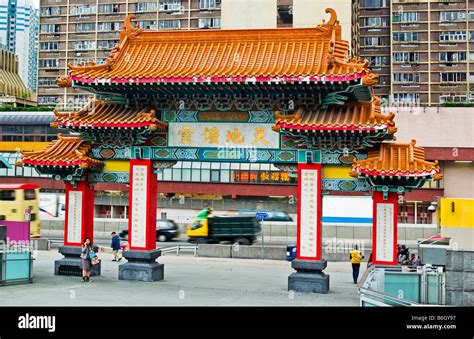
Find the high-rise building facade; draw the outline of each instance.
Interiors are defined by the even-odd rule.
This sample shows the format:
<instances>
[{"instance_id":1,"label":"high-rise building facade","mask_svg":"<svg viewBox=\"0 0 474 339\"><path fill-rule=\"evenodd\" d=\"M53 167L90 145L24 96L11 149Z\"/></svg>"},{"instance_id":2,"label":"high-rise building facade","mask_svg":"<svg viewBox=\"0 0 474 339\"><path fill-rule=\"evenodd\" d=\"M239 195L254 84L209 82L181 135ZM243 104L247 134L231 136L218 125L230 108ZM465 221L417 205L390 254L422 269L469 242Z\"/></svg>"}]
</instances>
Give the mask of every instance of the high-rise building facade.
<instances>
[{"instance_id":1,"label":"high-rise building facade","mask_svg":"<svg viewBox=\"0 0 474 339\"><path fill-rule=\"evenodd\" d=\"M124 19L128 14L136 14L135 22L140 28L151 29L212 29L221 27L221 0L168 0L140 1L120 0L112 3L108 0L40 0L39 62L38 77L38 105L52 105L83 106L90 94L77 88L58 88L56 84L56 78L67 73L67 63L80 64L92 62L99 63L104 62L110 51L119 42L119 32L122 27Z\"/></svg>"},{"instance_id":2,"label":"high-rise building facade","mask_svg":"<svg viewBox=\"0 0 474 339\"><path fill-rule=\"evenodd\" d=\"M31 89L35 90L36 83L37 63L36 61L37 57L36 43L37 37L37 11L34 6L32 0L0 0L0 44L5 46L8 50L18 55L19 67L19 74L24 83Z\"/></svg>"},{"instance_id":3,"label":"high-rise building facade","mask_svg":"<svg viewBox=\"0 0 474 339\"><path fill-rule=\"evenodd\" d=\"M474 102L474 21L474 0L423 0L419 1L385 0L354 0L353 5L353 50L364 59L370 60L373 69L380 74L379 84L375 89L376 93L394 103L406 103L432 106L452 102Z\"/></svg>"}]
</instances>

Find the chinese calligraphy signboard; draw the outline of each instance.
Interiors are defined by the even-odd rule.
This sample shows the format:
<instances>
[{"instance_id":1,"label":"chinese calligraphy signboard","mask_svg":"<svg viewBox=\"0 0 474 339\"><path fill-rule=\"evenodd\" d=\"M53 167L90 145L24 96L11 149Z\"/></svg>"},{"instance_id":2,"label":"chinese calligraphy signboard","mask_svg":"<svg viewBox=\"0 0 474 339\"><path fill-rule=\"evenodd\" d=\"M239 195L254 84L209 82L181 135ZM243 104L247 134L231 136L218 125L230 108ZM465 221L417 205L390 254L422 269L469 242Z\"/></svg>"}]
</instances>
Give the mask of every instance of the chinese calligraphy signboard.
<instances>
[{"instance_id":1,"label":"chinese calligraphy signboard","mask_svg":"<svg viewBox=\"0 0 474 339\"><path fill-rule=\"evenodd\" d=\"M392 192L388 196L388 200L383 200L383 192L374 192L374 200L373 236L373 264L396 265L397 263L396 250L396 234L397 202L397 194Z\"/></svg>"},{"instance_id":2,"label":"chinese calligraphy signboard","mask_svg":"<svg viewBox=\"0 0 474 339\"><path fill-rule=\"evenodd\" d=\"M272 130L273 123L262 124L234 123L206 122L199 122L187 123L169 123L168 146L173 147L210 147L214 148L233 147L279 149L279 134Z\"/></svg>"},{"instance_id":3,"label":"chinese calligraphy signboard","mask_svg":"<svg viewBox=\"0 0 474 339\"><path fill-rule=\"evenodd\" d=\"M67 232L67 243L81 244L82 222L82 208L83 192L79 191L70 191L68 194L68 210L67 223L68 227Z\"/></svg>"},{"instance_id":4,"label":"chinese calligraphy signboard","mask_svg":"<svg viewBox=\"0 0 474 339\"><path fill-rule=\"evenodd\" d=\"M146 187L147 177L147 166L140 166L134 165L132 173L132 191L131 193L133 201L133 206L131 212L131 226L130 243L132 247L144 248L146 244L146 216L147 212L146 208L147 204L147 191Z\"/></svg>"},{"instance_id":5,"label":"chinese calligraphy signboard","mask_svg":"<svg viewBox=\"0 0 474 339\"><path fill-rule=\"evenodd\" d=\"M152 250L156 249L156 211L157 205L156 201L157 189L157 179L153 171L152 161L148 159L131 159L130 164L129 218L129 242L131 250Z\"/></svg>"},{"instance_id":6,"label":"chinese calligraphy signboard","mask_svg":"<svg viewBox=\"0 0 474 339\"><path fill-rule=\"evenodd\" d=\"M298 164L298 212L299 210L297 222L298 223L297 246L297 258L308 260L321 260L321 216L322 208L321 185L321 164Z\"/></svg>"}]
</instances>

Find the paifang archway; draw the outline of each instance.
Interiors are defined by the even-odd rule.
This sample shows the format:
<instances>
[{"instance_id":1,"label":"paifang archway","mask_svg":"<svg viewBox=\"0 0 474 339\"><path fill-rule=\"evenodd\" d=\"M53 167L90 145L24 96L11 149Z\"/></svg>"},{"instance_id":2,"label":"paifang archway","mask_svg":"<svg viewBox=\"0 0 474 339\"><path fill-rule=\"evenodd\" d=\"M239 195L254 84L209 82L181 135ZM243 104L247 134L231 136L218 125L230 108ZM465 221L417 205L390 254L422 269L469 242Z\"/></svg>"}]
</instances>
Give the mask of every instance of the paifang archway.
<instances>
[{"instance_id":1,"label":"paifang archway","mask_svg":"<svg viewBox=\"0 0 474 339\"><path fill-rule=\"evenodd\" d=\"M283 170L298 172L297 260L291 265L298 271L289 277L289 290L327 293L330 278L322 273L327 264L322 256L321 229L322 190L373 191L374 203L373 250L375 264L396 265L397 195L441 177L438 163L424 160L424 150L413 143L394 144L394 115L382 114L379 100L371 88L379 80L366 61L349 57L349 43L341 39L341 28L334 10L326 9L331 19L311 28L178 31L146 31L132 26L133 14L127 17L120 35L120 41L103 64L69 65L69 74L58 79L58 86L83 88L97 96L78 112L55 112L56 119L52 126L76 133L67 137L60 136L41 152L22 152L22 164L66 182L65 253L73 253L85 236L93 237L93 184L100 181L129 183L129 250L125 255L129 262L120 266L119 278L135 280L161 280L164 267L154 262L158 255L155 236L157 169L172 166L179 160L273 163ZM114 162L126 162L130 172L116 172L108 170ZM330 178L322 173L337 166L346 174ZM140 261L147 265L135 266Z\"/></svg>"}]
</instances>

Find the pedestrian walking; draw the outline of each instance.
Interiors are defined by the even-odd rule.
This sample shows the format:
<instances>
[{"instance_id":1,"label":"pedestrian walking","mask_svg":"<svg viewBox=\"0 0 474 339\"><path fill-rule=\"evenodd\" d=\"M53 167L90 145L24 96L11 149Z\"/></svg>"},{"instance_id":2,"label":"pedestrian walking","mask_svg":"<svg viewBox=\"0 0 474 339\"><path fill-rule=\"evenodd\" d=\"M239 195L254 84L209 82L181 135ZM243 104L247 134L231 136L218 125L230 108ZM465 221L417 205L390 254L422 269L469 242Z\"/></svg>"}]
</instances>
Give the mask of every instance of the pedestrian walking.
<instances>
[{"instance_id":1,"label":"pedestrian walking","mask_svg":"<svg viewBox=\"0 0 474 339\"><path fill-rule=\"evenodd\" d=\"M117 232L112 232L111 234L112 238L111 247L113 251L114 259L111 261L115 261L117 262L121 260L123 258L121 257L120 257L118 253L121 248L120 239L120 237L115 233Z\"/></svg>"},{"instance_id":2,"label":"pedestrian walking","mask_svg":"<svg viewBox=\"0 0 474 339\"><path fill-rule=\"evenodd\" d=\"M362 260L364 257L361 252L361 251L358 250L358 245L355 245L353 250L351 251L350 258L352 265L352 272L353 280L354 284L357 284L360 268L360 264Z\"/></svg>"}]
</instances>

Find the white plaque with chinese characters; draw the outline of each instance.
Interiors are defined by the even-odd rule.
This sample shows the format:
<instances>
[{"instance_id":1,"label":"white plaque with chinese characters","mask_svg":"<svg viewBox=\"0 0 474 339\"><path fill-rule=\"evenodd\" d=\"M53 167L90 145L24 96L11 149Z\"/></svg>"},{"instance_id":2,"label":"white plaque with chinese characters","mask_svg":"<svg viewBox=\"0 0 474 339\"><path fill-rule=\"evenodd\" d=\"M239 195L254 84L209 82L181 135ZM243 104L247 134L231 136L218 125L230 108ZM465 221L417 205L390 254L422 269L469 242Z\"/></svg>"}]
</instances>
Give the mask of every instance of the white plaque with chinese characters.
<instances>
[{"instance_id":1,"label":"white plaque with chinese characters","mask_svg":"<svg viewBox=\"0 0 474 339\"><path fill-rule=\"evenodd\" d=\"M200 122L187 123L177 122L175 123L169 123L168 131L168 146L173 147L207 147L212 148L235 147L256 148L275 149L279 149L279 133L272 131L273 123L268 124L264 123L257 124L241 123L232 123Z\"/></svg>"},{"instance_id":2,"label":"white plaque with chinese characters","mask_svg":"<svg viewBox=\"0 0 474 339\"><path fill-rule=\"evenodd\" d=\"M82 229L82 202L83 192L79 191L70 191L68 194L69 198L68 207L68 224L67 242L72 243L82 243L81 237Z\"/></svg>"},{"instance_id":3,"label":"white plaque with chinese characters","mask_svg":"<svg viewBox=\"0 0 474 339\"><path fill-rule=\"evenodd\" d=\"M132 222L131 223L131 247L146 247L146 233L147 211L147 174L148 176L147 166L135 165L132 171L133 180L132 183L132 195L133 203L131 213Z\"/></svg>"},{"instance_id":4,"label":"white plaque with chinese characters","mask_svg":"<svg viewBox=\"0 0 474 339\"><path fill-rule=\"evenodd\" d=\"M318 182L319 170L303 169L301 171L300 213L300 246L299 250L300 252L299 257L317 258L318 223L319 208L318 203L319 191Z\"/></svg>"},{"instance_id":5,"label":"white plaque with chinese characters","mask_svg":"<svg viewBox=\"0 0 474 339\"><path fill-rule=\"evenodd\" d=\"M376 219L376 246L375 261L380 262L392 262L394 259L394 205L390 203L377 203Z\"/></svg>"}]
</instances>

